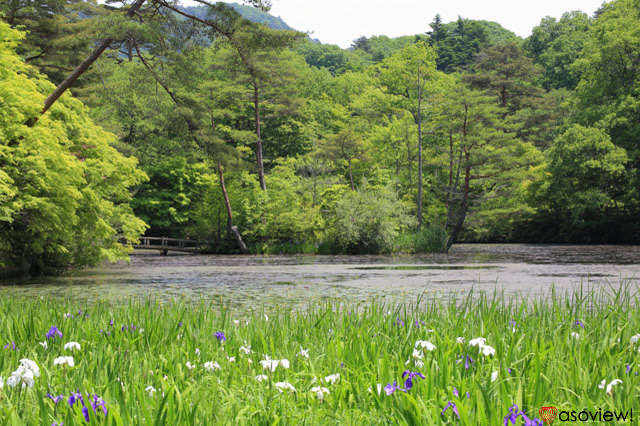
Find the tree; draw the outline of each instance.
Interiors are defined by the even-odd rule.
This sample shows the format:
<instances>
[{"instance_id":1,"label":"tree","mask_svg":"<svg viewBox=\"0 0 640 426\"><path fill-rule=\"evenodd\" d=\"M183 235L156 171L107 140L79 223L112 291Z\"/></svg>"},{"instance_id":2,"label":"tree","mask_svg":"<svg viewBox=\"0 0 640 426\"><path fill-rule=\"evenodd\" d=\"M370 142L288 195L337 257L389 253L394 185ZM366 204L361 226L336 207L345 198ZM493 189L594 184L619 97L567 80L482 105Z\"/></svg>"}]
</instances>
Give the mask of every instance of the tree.
<instances>
[{"instance_id":1,"label":"tree","mask_svg":"<svg viewBox=\"0 0 640 426\"><path fill-rule=\"evenodd\" d=\"M572 65L579 57L589 37L589 29L591 25L591 19L583 12L576 11L564 13L559 21L552 17L546 17L542 19L541 23L532 30L532 34L524 41L523 48L527 55L533 59L535 63L543 68L542 85L547 90L564 88L570 90L575 88L580 79L580 75L571 69Z\"/></svg>"},{"instance_id":2,"label":"tree","mask_svg":"<svg viewBox=\"0 0 640 426\"><path fill-rule=\"evenodd\" d=\"M540 154L531 144L519 140L504 119L505 110L496 104L493 96L459 85L451 94L450 103L446 106L449 113L447 133L448 147L446 151L448 158L448 183L446 193L447 216L445 226L449 232L447 250L456 242L471 209L475 209L478 214L483 208L483 203L490 199L503 201L497 205L489 205L493 212L484 212L485 216L498 214L503 217L513 213L513 207L507 209L509 197L531 175L530 166L540 163Z\"/></svg>"},{"instance_id":3,"label":"tree","mask_svg":"<svg viewBox=\"0 0 640 426\"><path fill-rule=\"evenodd\" d=\"M410 112L414 118L415 123L418 127L417 142L418 163L417 194L417 217L418 229L422 226L423 190L423 166L422 157L423 149L422 145L423 127L423 102L426 97L430 98L428 107L432 109L437 102L437 78L435 66L435 55L433 49L423 42L419 42L405 48L386 60L379 66L380 80L389 94L395 96L398 100L397 105Z\"/></svg>"},{"instance_id":4,"label":"tree","mask_svg":"<svg viewBox=\"0 0 640 426\"><path fill-rule=\"evenodd\" d=\"M265 26L253 24L247 25L243 20L241 28L235 30L233 48L225 51L227 67L234 73L235 83L246 87L253 107L256 142L255 152L261 189L266 190L263 154L262 125L262 110L267 102L274 108L279 109L281 113L293 113L298 107L300 101L295 95L296 88L294 84L296 77L295 69L287 59L286 49L292 47L302 39L304 35L298 32L273 30Z\"/></svg>"},{"instance_id":5,"label":"tree","mask_svg":"<svg viewBox=\"0 0 640 426\"><path fill-rule=\"evenodd\" d=\"M582 76L576 88L576 120L587 127L596 126L606 130L615 145L626 149L630 159L628 166L637 169L640 164L640 123L637 119L640 113L640 3L636 0L617 0L603 5L603 11L590 28L590 38L586 45L582 56L571 68Z\"/></svg>"},{"instance_id":6,"label":"tree","mask_svg":"<svg viewBox=\"0 0 640 426\"><path fill-rule=\"evenodd\" d=\"M348 166L348 173L350 185L352 191L356 190L353 177L352 164L355 159L364 159L365 152L362 138L352 127L347 127L336 133L328 136L322 145L321 150L328 158L335 159L341 159L347 162Z\"/></svg>"},{"instance_id":7,"label":"tree","mask_svg":"<svg viewBox=\"0 0 640 426\"><path fill-rule=\"evenodd\" d=\"M145 224L133 215L129 202L131 198L130 189L145 180L145 175L136 168L136 159L123 156L110 146L115 142L115 136L96 126L89 118L82 103L68 96L62 97L49 114L32 127L25 125L25 120L40 109L46 93L55 87L31 67L23 63L15 52L22 34L9 28L7 24L0 21L0 110L6 113L0 113L0 257L18 261L27 261L35 272L58 267L91 265L106 259L111 261L126 259L131 246L145 229Z\"/></svg>"},{"instance_id":8,"label":"tree","mask_svg":"<svg viewBox=\"0 0 640 426\"><path fill-rule=\"evenodd\" d=\"M536 81L540 74L540 70L530 58L526 57L518 44L512 41L508 41L488 48L478 54L476 62L468 73L463 74L463 79L474 88L486 91L494 96L498 104L504 111L503 119L508 119L516 131L519 138L533 142L540 147L546 147L554 137L553 131L556 118L554 96L545 96L544 90L537 85Z\"/></svg>"},{"instance_id":9,"label":"tree","mask_svg":"<svg viewBox=\"0 0 640 426\"><path fill-rule=\"evenodd\" d=\"M58 83L62 81L66 75L78 65L91 49L91 41L95 36L96 28L95 21L103 9L94 2L78 0L8 0L0 3L0 19L4 19L12 28L19 28L27 31L25 38L17 51L23 58L25 62L35 67L53 82Z\"/></svg>"}]
</instances>

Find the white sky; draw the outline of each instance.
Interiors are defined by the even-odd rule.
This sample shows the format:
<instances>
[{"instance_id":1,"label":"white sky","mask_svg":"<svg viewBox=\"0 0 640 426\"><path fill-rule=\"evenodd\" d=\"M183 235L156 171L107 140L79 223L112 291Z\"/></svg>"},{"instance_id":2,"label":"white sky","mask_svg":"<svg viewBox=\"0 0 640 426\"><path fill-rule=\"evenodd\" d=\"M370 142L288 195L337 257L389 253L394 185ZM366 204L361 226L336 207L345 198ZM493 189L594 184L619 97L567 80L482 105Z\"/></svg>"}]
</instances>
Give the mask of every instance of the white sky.
<instances>
[{"instance_id":1,"label":"white sky","mask_svg":"<svg viewBox=\"0 0 640 426\"><path fill-rule=\"evenodd\" d=\"M459 15L465 18L495 21L520 36L527 37L544 16L550 16L558 18L566 11L580 10L591 15L600 7L604 0L445 0L441 1L425 0L272 0L272 15L279 16L289 25L297 30L313 32L311 36L326 44L336 44L344 48L349 47L352 41L360 36L385 35L392 37L423 33L431 29L428 25L439 12L445 22L456 20ZM242 0L234 0L240 4Z\"/></svg>"}]
</instances>

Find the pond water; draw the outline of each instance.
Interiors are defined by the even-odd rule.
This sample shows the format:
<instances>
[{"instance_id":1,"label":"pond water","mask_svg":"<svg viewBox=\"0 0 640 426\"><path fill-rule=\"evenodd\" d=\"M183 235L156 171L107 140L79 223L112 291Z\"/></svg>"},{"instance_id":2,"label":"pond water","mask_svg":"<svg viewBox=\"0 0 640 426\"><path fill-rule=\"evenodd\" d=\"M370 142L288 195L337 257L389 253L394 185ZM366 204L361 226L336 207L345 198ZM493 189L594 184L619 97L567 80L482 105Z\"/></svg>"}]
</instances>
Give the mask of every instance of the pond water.
<instances>
[{"instance_id":1,"label":"pond water","mask_svg":"<svg viewBox=\"0 0 640 426\"><path fill-rule=\"evenodd\" d=\"M600 289L618 288L623 283L630 283L636 289L640 275L640 246L597 246L493 244L469 245L455 245L449 254L382 256L232 256L177 254L161 255L155 251L137 252L132 255L130 264L123 263L76 271L60 277L43 277L4 281L0 286L0 296L55 297L84 301L100 299L121 302L133 297L162 299L181 298L215 300L239 309L300 305L329 298L352 302L367 301L377 297L390 301L404 300L415 301L419 296L444 298L459 297L471 291L503 292L508 297L520 295L547 295L553 287L562 293L582 287Z\"/></svg>"}]
</instances>

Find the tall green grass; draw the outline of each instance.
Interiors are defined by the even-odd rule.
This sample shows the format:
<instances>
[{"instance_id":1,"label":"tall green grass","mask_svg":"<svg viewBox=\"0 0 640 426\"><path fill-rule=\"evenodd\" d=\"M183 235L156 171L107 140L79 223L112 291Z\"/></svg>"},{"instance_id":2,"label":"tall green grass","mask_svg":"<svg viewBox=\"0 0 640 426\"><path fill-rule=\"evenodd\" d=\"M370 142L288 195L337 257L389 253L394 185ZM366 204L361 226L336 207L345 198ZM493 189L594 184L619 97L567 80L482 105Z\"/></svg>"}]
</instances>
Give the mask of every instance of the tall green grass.
<instances>
[{"instance_id":1,"label":"tall green grass","mask_svg":"<svg viewBox=\"0 0 640 426\"><path fill-rule=\"evenodd\" d=\"M422 253L442 253L446 252L446 244L448 236L447 232L442 226L436 225L428 225L418 232L401 234L397 239L394 251L399 252Z\"/></svg>"},{"instance_id":2,"label":"tall green grass","mask_svg":"<svg viewBox=\"0 0 640 426\"><path fill-rule=\"evenodd\" d=\"M0 424L87 424L78 404L72 409L66 401L72 391L100 395L106 403L108 414L95 414L89 405L90 424L130 425L135 424L205 425L218 424L427 424L500 425L514 403L533 419L542 405L575 410L635 410L640 417L640 353L630 338L640 332L640 316L637 293L627 285L608 292L578 292L567 297L508 299L500 294L477 294L454 300L423 300L405 304L386 304L376 300L361 304L325 303L296 312L285 307L267 313L268 320L260 309L245 314L233 313L228 307L202 302L194 305L179 301L168 304L148 301L119 306L101 302L85 306L57 300L6 298L0 301L0 374L5 380L25 357L34 360L42 371L33 388L0 388ZM425 374L425 379L416 378L411 391L378 395L377 386L397 381L404 388L401 374L407 369ZM407 364L417 340L431 341L437 349L424 352L423 367ZM263 355L290 361L290 368L278 367L273 373L262 370ZM467 342L482 336L497 354L485 357ZM51 326L59 328L64 337L49 340L47 349L40 345ZM74 356L75 367L53 366L53 359L62 355ZM604 380L622 379L609 395L597 386ZM278 392L275 382L291 382L297 392ZM330 390L321 402L311 388L320 385ZM73 352L62 348L69 340L81 343L81 350ZM222 368L212 372L202 368L206 361L216 361ZM450 410L440 414L449 401L456 403L460 419ZM468 354L475 360L468 369L457 359ZM324 382L324 377L338 373L341 379L332 384ZM66 396L57 406L45 394ZM212 333L224 331L227 342L221 343ZM301 347L309 351L309 358L298 357ZM267 374L267 381L257 382L255 375ZM239 348L250 345L253 353L245 354ZM152 395L144 390L150 385L158 391ZM1 347L14 341L17 349ZM464 345L456 342L458 336L466 339ZM498 371L497 380L491 382L491 374ZM187 361L197 366L190 370Z\"/></svg>"}]
</instances>

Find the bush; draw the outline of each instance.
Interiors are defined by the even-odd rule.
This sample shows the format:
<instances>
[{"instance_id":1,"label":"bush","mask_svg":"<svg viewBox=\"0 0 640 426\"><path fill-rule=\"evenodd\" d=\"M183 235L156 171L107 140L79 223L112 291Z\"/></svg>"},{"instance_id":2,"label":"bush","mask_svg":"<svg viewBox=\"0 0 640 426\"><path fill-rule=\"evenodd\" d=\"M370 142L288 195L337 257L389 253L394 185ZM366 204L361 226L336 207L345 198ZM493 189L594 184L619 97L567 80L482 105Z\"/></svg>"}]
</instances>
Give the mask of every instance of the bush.
<instances>
[{"instance_id":1,"label":"bush","mask_svg":"<svg viewBox=\"0 0 640 426\"><path fill-rule=\"evenodd\" d=\"M415 219L408 215L406 206L399 200L393 191L386 189L371 190L363 189L364 190L346 192L336 204L333 212L332 223L328 244L335 247L341 252L349 254L370 254L391 252L400 232L415 225Z\"/></svg>"},{"instance_id":2,"label":"bush","mask_svg":"<svg viewBox=\"0 0 640 426\"><path fill-rule=\"evenodd\" d=\"M396 251L402 251L416 253L442 253L446 252L446 244L448 237L446 230L441 225L430 225L423 228L421 231L413 233L405 233L400 236L396 244Z\"/></svg>"}]
</instances>

